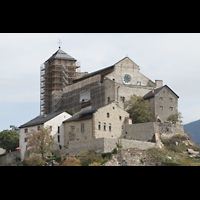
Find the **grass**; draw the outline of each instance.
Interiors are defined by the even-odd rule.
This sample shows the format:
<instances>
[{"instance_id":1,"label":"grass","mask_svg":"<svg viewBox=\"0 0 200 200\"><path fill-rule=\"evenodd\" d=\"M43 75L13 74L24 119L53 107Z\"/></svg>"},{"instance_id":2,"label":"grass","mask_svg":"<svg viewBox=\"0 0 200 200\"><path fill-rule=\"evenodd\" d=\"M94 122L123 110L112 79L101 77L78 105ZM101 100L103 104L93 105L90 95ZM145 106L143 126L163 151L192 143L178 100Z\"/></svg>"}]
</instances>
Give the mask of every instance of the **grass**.
<instances>
[{"instance_id":1,"label":"grass","mask_svg":"<svg viewBox=\"0 0 200 200\"><path fill-rule=\"evenodd\" d=\"M161 138L161 140L164 145L165 146L161 149L157 148L151 148L147 149L148 153L156 160L162 163L162 165L167 166L200 166L200 159L198 159L190 157L187 151L188 148L190 148L196 151L200 151L200 145L199 147L196 143L192 142L193 144L192 146L188 145L188 146L184 143L182 142L187 140L187 136L183 136L179 134L177 134L169 139L163 138ZM175 144L179 143L178 144L178 145Z\"/></svg>"}]
</instances>

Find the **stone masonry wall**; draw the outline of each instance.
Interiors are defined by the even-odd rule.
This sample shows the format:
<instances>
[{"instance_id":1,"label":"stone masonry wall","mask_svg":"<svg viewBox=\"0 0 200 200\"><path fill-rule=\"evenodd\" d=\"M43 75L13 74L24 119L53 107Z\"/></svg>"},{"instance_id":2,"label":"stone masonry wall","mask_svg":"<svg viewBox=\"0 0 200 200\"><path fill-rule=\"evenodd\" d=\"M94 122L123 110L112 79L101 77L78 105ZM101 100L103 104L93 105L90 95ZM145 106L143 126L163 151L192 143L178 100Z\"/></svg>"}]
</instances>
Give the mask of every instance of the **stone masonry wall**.
<instances>
[{"instance_id":1,"label":"stone masonry wall","mask_svg":"<svg viewBox=\"0 0 200 200\"><path fill-rule=\"evenodd\" d=\"M163 136L170 137L174 135L175 134L184 134L184 132L183 125L178 123L174 123L174 124L169 122L169 123L154 122L155 132L158 133L162 134Z\"/></svg>"},{"instance_id":2,"label":"stone masonry wall","mask_svg":"<svg viewBox=\"0 0 200 200\"><path fill-rule=\"evenodd\" d=\"M5 155L0 156L0 166L17 164L17 161L20 157L20 150L16 150L18 151L15 151L8 153Z\"/></svg>"},{"instance_id":3,"label":"stone masonry wall","mask_svg":"<svg viewBox=\"0 0 200 200\"><path fill-rule=\"evenodd\" d=\"M121 138L128 139L143 141L154 141L154 127L152 122L148 122L148 123L129 124L126 124L122 134Z\"/></svg>"}]
</instances>

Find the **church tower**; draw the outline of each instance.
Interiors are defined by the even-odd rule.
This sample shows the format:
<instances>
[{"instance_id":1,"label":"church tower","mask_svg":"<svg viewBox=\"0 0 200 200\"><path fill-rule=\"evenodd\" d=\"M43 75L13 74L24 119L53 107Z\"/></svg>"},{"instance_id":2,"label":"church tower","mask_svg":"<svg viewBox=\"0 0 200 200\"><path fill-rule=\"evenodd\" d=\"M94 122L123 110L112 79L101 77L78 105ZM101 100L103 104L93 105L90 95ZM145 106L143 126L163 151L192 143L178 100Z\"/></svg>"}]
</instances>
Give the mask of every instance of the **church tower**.
<instances>
[{"instance_id":1,"label":"church tower","mask_svg":"<svg viewBox=\"0 0 200 200\"><path fill-rule=\"evenodd\" d=\"M56 91L64 89L63 88L73 84L73 80L76 79L76 70L81 66L77 66L76 62L77 60L66 53L62 50L61 49L59 45L59 49L48 59L41 65L40 74L40 113L41 115L48 114L51 112L51 95L53 91L58 90Z\"/></svg>"}]
</instances>

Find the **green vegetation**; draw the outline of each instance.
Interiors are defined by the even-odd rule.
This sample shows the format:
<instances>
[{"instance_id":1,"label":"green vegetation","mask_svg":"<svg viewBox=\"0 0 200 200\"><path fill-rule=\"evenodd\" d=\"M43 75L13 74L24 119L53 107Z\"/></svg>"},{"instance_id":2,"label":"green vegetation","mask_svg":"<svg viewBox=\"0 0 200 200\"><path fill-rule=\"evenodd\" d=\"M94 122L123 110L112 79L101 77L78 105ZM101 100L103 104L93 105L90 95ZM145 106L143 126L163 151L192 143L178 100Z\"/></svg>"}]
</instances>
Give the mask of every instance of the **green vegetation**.
<instances>
[{"instance_id":1,"label":"green vegetation","mask_svg":"<svg viewBox=\"0 0 200 200\"><path fill-rule=\"evenodd\" d=\"M141 97L142 96L138 96L134 94L130 97L130 100L129 100L124 103L124 107L126 111L130 114L130 118L131 118L133 123L144 123L153 121L152 115L153 116L152 112L149 111L148 102Z\"/></svg>"},{"instance_id":2,"label":"green vegetation","mask_svg":"<svg viewBox=\"0 0 200 200\"><path fill-rule=\"evenodd\" d=\"M187 151L187 149L191 148L195 151L200 151L200 146L192 142L188 143L187 141L188 137L185 135L183 135L177 134L172 137L168 139L169 138L161 138L161 140L164 145L165 146L161 149L157 148L150 148L147 150L150 155L156 160L162 163L162 165L178 166L182 165L191 166L200 166L200 158L190 157Z\"/></svg>"},{"instance_id":3,"label":"green vegetation","mask_svg":"<svg viewBox=\"0 0 200 200\"><path fill-rule=\"evenodd\" d=\"M169 121L173 121L176 122L183 123L182 119L183 117L182 118L182 113L180 112L177 113L179 114L170 115L167 120Z\"/></svg>"},{"instance_id":4,"label":"green vegetation","mask_svg":"<svg viewBox=\"0 0 200 200\"><path fill-rule=\"evenodd\" d=\"M8 150L14 151L15 149L15 148L19 147L19 133L17 131L11 130L5 130L1 132L0 133L0 147L6 149L6 151L10 151Z\"/></svg>"}]
</instances>

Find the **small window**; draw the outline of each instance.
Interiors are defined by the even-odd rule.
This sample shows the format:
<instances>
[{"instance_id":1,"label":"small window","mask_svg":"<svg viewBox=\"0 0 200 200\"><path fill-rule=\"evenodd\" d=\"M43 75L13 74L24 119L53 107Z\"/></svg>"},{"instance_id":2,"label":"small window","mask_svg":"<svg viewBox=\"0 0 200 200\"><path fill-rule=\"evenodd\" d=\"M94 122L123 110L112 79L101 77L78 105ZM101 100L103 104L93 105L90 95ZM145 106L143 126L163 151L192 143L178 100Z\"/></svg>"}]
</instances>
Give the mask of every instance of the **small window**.
<instances>
[{"instance_id":1,"label":"small window","mask_svg":"<svg viewBox=\"0 0 200 200\"><path fill-rule=\"evenodd\" d=\"M37 128L38 132L40 130L40 126L38 126Z\"/></svg>"},{"instance_id":2,"label":"small window","mask_svg":"<svg viewBox=\"0 0 200 200\"><path fill-rule=\"evenodd\" d=\"M162 92L165 93L165 91Z\"/></svg>"},{"instance_id":3,"label":"small window","mask_svg":"<svg viewBox=\"0 0 200 200\"><path fill-rule=\"evenodd\" d=\"M24 142L27 142L27 138L24 138Z\"/></svg>"},{"instance_id":4,"label":"small window","mask_svg":"<svg viewBox=\"0 0 200 200\"><path fill-rule=\"evenodd\" d=\"M108 97L108 105L110 102L110 97Z\"/></svg>"},{"instance_id":5,"label":"small window","mask_svg":"<svg viewBox=\"0 0 200 200\"><path fill-rule=\"evenodd\" d=\"M170 107L170 111L173 111L173 107Z\"/></svg>"},{"instance_id":6,"label":"small window","mask_svg":"<svg viewBox=\"0 0 200 200\"><path fill-rule=\"evenodd\" d=\"M159 100L162 101L163 101L163 97L160 97Z\"/></svg>"},{"instance_id":7,"label":"small window","mask_svg":"<svg viewBox=\"0 0 200 200\"><path fill-rule=\"evenodd\" d=\"M71 133L74 134L75 132L75 126L71 126Z\"/></svg>"},{"instance_id":8,"label":"small window","mask_svg":"<svg viewBox=\"0 0 200 200\"><path fill-rule=\"evenodd\" d=\"M141 81L137 81L137 85L141 86Z\"/></svg>"},{"instance_id":9,"label":"small window","mask_svg":"<svg viewBox=\"0 0 200 200\"><path fill-rule=\"evenodd\" d=\"M162 111L163 110L163 106L160 106L160 110Z\"/></svg>"},{"instance_id":10,"label":"small window","mask_svg":"<svg viewBox=\"0 0 200 200\"><path fill-rule=\"evenodd\" d=\"M108 112L107 114L107 118L111 117L110 116Z\"/></svg>"},{"instance_id":11,"label":"small window","mask_svg":"<svg viewBox=\"0 0 200 200\"><path fill-rule=\"evenodd\" d=\"M23 131L26 133L28 133L28 129L27 128Z\"/></svg>"},{"instance_id":12,"label":"small window","mask_svg":"<svg viewBox=\"0 0 200 200\"><path fill-rule=\"evenodd\" d=\"M123 119L121 118L123 117L119 116L119 120Z\"/></svg>"},{"instance_id":13,"label":"small window","mask_svg":"<svg viewBox=\"0 0 200 200\"><path fill-rule=\"evenodd\" d=\"M61 64L61 60L58 60L58 63Z\"/></svg>"},{"instance_id":14,"label":"small window","mask_svg":"<svg viewBox=\"0 0 200 200\"><path fill-rule=\"evenodd\" d=\"M170 98L170 102L173 102L173 98Z\"/></svg>"},{"instance_id":15,"label":"small window","mask_svg":"<svg viewBox=\"0 0 200 200\"><path fill-rule=\"evenodd\" d=\"M58 135L60 132L60 127L58 125Z\"/></svg>"},{"instance_id":16,"label":"small window","mask_svg":"<svg viewBox=\"0 0 200 200\"><path fill-rule=\"evenodd\" d=\"M67 62L68 61L64 60L64 64L67 64Z\"/></svg>"},{"instance_id":17,"label":"small window","mask_svg":"<svg viewBox=\"0 0 200 200\"><path fill-rule=\"evenodd\" d=\"M60 135L56 136L58 137L58 143L60 143Z\"/></svg>"},{"instance_id":18,"label":"small window","mask_svg":"<svg viewBox=\"0 0 200 200\"><path fill-rule=\"evenodd\" d=\"M101 122L98 122L98 130L101 130Z\"/></svg>"},{"instance_id":19,"label":"small window","mask_svg":"<svg viewBox=\"0 0 200 200\"><path fill-rule=\"evenodd\" d=\"M85 132L85 125L83 124L81 124L81 132Z\"/></svg>"},{"instance_id":20,"label":"small window","mask_svg":"<svg viewBox=\"0 0 200 200\"><path fill-rule=\"evenodd\" d=\"M104 123L104 131L106 131L106 123Z\"/></svg>"},{"instance_id":21,"label":"small window","mask_svg":"<svg viewBox=\"0 0 200 200\"><path fill-rule=\"evenodd\" d=\"M72 61L70 61L70 65L72 65Z\"/></svg>"},{"instance_id":22,"label":"small window","mask_svg":"<svg viewBox=\"0 0 200 200\"><path fill-rule=\"evenodd\" d=\"M109 131L111 131L111 123L109 123Z\"/></svg>"}]
</instances>

